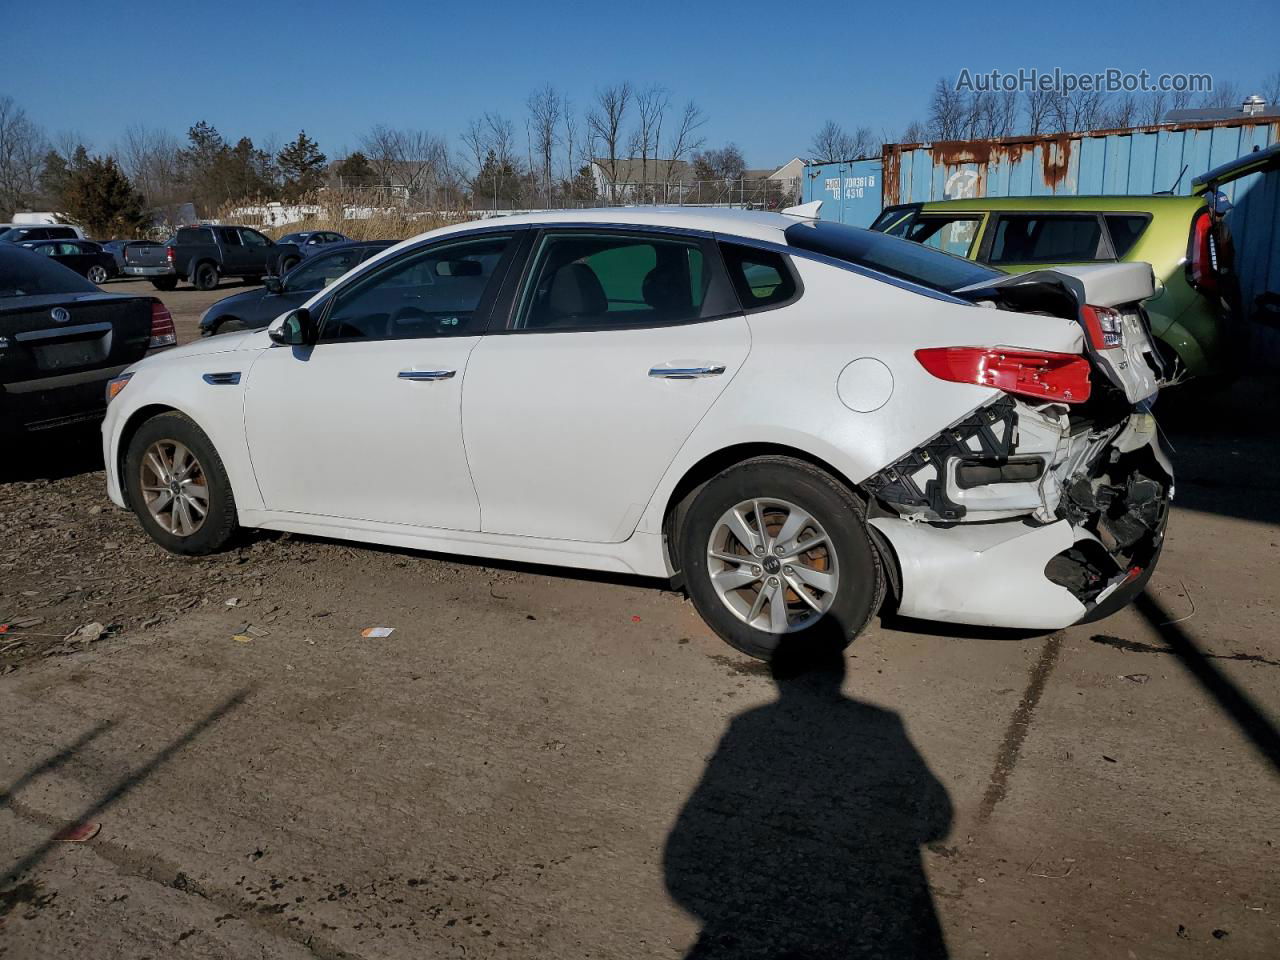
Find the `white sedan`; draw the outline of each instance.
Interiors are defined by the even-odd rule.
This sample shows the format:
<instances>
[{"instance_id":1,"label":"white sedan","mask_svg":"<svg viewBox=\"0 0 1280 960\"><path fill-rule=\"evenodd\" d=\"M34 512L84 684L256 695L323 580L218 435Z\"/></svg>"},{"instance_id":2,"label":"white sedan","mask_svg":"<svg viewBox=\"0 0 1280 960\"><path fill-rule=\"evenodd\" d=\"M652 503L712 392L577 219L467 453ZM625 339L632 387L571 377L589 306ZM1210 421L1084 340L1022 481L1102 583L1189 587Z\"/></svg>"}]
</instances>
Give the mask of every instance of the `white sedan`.
<instances>
[{"instance_id":1,"label":"white sedan","mask_svg":"<svg viewBox=\"0 0 1280 960\"><path fill-rule=\"evenodd\" d=\"M766 660L786 633L846 645L880 609L888 589L901 615L999 627L1053 629L1113 612L1143 588L1161 548L1174 481L1150 412L1162 373L1139 302L1153 292L1150 268L1137 263L1008 276L900 239L820 220L811 206L779 214L662 208L536 214L442 228L390 248L356 268L263 331L212 337L142 360L112 382L103 435L109 497L135 511L147 533L170 551L196 555L218 550L246 526L472 556L666 577L683 584L705 620L734 647Z\"/></svg>"}]
</instances>

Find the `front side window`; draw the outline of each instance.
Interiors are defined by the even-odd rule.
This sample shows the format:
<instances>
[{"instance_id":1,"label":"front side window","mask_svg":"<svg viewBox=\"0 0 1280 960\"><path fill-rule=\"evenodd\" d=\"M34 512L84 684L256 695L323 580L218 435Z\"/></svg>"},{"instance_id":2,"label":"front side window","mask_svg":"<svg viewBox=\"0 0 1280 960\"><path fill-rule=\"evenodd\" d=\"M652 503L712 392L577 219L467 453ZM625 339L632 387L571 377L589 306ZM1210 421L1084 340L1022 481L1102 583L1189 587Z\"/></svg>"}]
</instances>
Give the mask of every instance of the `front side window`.
<instances>
[{"instance_id":1,"label":"front side window","mask_svg":"<svg viewBox=\"0 0 1280 960\"><path fill-rule=\"evenodd\" d=\"M725 312L723 294L713 290L713 275L705 263L702 243L696 239L617 234L551 233L541 240L521 298L516 327L531 330L601 329L682 323Z\"/></svg>"},{"instance_id":2,"label":"front side window","mask_svg":"<svg viewBox=\"0 0 1280 960\"><path fill-rule=\"evenodd\" d=\"M260 247L269 245L268 239L263 235L252 230L244 230L239 231L245 245L256 247Z\"/></svg>"},{"instance_id":3,"label":"front side window","mask_svg":"<svg viewBox=\"0 0 1280 960\"><path fill-rule=\"evenodd\" d=\"M510 234L448 242L404 255L339 291L324 320L321 340L378 340L477 335L482 332L486 316L483 307L505 253L512 242Z\"/></svg>"},{"instance_id":4,"label":"front side window","mask_svg":"<svg viewBox=\"0 0 1280 960\"><path fill-rule=\"evenodd\" d=\"M1000 216L989 256L989 262L1014 264L1040 262L1074 263L1113 259L1103 234L1097 214L1063 215L1011 214Z\"/></svg>"},{"instance_id":5,"label":"front side window","mask_svg":"<svg viewBox=\"0 0 1280 960\"><path fill-rule=\"evenodd\" d=\"M296 292L318 290L329 285L359 263L363 258L360 250L354 248L311 258L288 273L284 288L289 292Z\"/></svg>"}]
</instances>

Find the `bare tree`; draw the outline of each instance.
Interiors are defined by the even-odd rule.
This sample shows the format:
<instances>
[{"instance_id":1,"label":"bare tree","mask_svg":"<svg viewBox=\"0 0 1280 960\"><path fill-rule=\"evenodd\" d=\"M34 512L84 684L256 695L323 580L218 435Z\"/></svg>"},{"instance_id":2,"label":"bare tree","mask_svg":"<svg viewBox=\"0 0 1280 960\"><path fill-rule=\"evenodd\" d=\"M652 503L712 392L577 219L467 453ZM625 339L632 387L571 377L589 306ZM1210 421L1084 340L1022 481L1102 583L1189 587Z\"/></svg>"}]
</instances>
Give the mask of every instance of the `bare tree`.
<instances>
[{"instance_id":1,"label":"bare tree","mask_svg":"<svg viewBox=\"0 0 1280 960\"><path fill-rule=\"evenodd\" d=\"M1261 94L1265 99L1268 107L1274 109L1280 102L1280 71L1275 71L1268 76L1263 82L1261 90Z\"/></svg>"},{"instance_id":2,"label":"bare tree","mask_svg":"<svg viewBox=\"0 0 1280 960\"><path fill-rule=\"evenodd\" d=\"M832 162L863 157L869 154L875 146L873 137L869 128L861 127L850 133L833 120L827 120L811 140L810 151L812 162Z\"/></svg>"},{"instance_id":3,"label":"bare tree","mask_svg":"<svg viewBox=\"0 0 1280 960\"><path fill-rule=\"evenodd\" d=\"M186 186L183 181L179 156L182 143L168 131L136 124L126 128L114 151L120 165L133 184L143 195L149 207L169 223L177 223L180 205L186 198Z\"/></svg>"},{"instance_id":4,"label":"bare tree","mask_svg":"<svg viewBox=\"0 0 1280 960\"><path fill-rule=\"evenodd\" d=\"M1053 99L1054 95L1052 91L1037 89L1026 90L1023 96L1023 107L1026 118L1026 131L1030 134L1035 135L1045 132L1051 120Z\"/></svg>"},{"instance_id":5,"label":"bare tree","mask_svg":"<svg viewBox=\"0 0 1280 960\"><path fill-rule=\"evenodd\" d=\"M25 205L38 194L41 169L49 145L42 130L10 96L0 96L0 211L6 217Z\"/></svg>"},{"instance_id":6,"label":"bare tree","mask_svg":"<svg viewBox=\"0 0 1280 960\"><path fill-rule=\"evenodd\" d=\"M1051 102L1050 116L1056 132L1074 132L1101 129L1101 121L1108 102L1107 94L1098 90L1074 90L1068 93L1059 92L1055 94Z\"/></svg>"},{"instance_id":7,"label":"bare tree","mask_svg":"<svg viewBox=\"0 0 1280 960\"><path fill-rule=\"evenodd\" d=\"M908 125L903 132L901 136L901 142L906 143L921 143L929 140L929 130L925 124L917 120L913 120Z\"/></svg>"},{"instance_id":8,"label":"bare tree","mask_svg":"<svg viewBox=\"0 0 1280 960\"><path fill-rule=\"evenodd\" d=\"M540 180L544 205L551 205L553 174L552 165L554 150L558 140L558 128L563 107L561 97L552 85L548 84L528 96L526 103L529 114L528 123L532 151L538 162L537 170L530 170Z\"/></svg>"},{"instance_id":9,"label":"bare tree","mask_svg":"<svg viewBox=\"0 0 1280 960\"><path fill-rule=\"evenodd\" d=\"M1165 92L1159 91L1148 95L1140 102L1136 117L1137 122L1144 125L1155 125L1161 123L1165 114L1168 110L1168 98Z\"/></svg>"},{"instance_id":10,"label":"bare tree","mask_svg":"<svg viewBox=\"0 0 1280 960\"><path fill-rule=\"evenodd\" d=\"M668 164L664 178L664 200L668 199L672 185L677 179L676 168L703 145L705 139L698 133L706 122L706 116L696 102L690 99L685 104L667 145Z\"/></svg>"},{"instance_id":11,"label":"bare tree","mask_svg":"<svg viewBox=\"0 0 1280 960\"><path fill-rule=\"evenodd\" d=\"M654 85L636 94L637 122L631 141L632 146L631 153L633 157L638 153L641 160L641 182L646 184L650 182L649 167L650 158L656 160L661 140L662 123L670 103L670 96L665 87Z\"/></svg>"},{"instance_id":12,"label":"bare tree","mask_svg":"<svg viewBox=\"0 0 1280 960\"><path fill-rule=\"evenodd\" d=\"M1239 107L1242 103L1243 97L1238 87L1234 82L1229 81L1221 84L1215 84L1213 90L1205 94L1202 100L1202 106L1208 108L1220 108Z\"/></svg>"},{"instance_id":13,"label":"bare tree","mask_svg":"<svg viewBox=\"0 0 1280 960\"><path fill-rule=\"evenodd\" d=\"M427 131L392 128L379 123L361 138L360 150L367 157L379 187L390 196L399 196L406 200L423 199L434 205L438 202L441 188L451 184L452 172L447 146L442 138Z\"/></svg>"},{"instance_id":14,"label":"bare tree","mask_svg":"<svg viewBox=\"0 0 1280 960\"><path fill-rule=\"evenodd\" d=\"M1015 92L991 91L976 91L964 100L963 120L961 131L965 138L993 138L1009 136L1013 133L1017 114L1017 97Z\"/></svg>"},{"instance_id":15,"label":"bare tree","mask_svg":"<svg viewBox=\"0 0 1280 960\"><path fill-rule=\"evenodd\" d=\"M1099 116L1099 127L1106 129L1127 128L1135 125L1138 121L1141 107L1136 97L1132 93L1110 98Z\"/></svg>"},{"instance_id":16,"label":"bare tree","mask_svg":"<svg viewBox=\"0 0 1280 960\"><path fill-rule=\"evenodd\" d=\"M630 83L626 81L600 89L596 94L596 105L588 115L588 126L593 138L606 153L602 159L610 182L609 189L611 203L616 201L619 152L622 145L623 127L633 93Z\"/></svg>"},{"instance_id":17,"label":"bare tree","mask_svg":"<svg viewBox=\"0 0 1280 960\"><path fill-rule=\"evenodd\" d=\"M964 94L945 78L939 78L935 85L930 104L928 125L933 138L940 140L954 140L963 138L969 110Z\"/></svg>"}]
</instances>

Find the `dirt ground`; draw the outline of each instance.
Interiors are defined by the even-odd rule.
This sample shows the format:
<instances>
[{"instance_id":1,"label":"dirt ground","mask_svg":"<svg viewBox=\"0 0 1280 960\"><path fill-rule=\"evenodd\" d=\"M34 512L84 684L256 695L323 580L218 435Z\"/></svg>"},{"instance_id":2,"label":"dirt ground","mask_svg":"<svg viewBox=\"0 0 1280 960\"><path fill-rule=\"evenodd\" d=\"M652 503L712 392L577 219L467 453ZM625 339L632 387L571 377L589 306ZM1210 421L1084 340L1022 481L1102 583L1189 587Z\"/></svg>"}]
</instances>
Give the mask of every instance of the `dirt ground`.
<instances>
[{"instance_id":1,"label":"dirt ground","mask_svg":"<svg viewBox=\"0 0 1280 960\"><path fill-rule=\"evenodd\" d=\"M96 435L82 430L5 453L0 473L0 659L0 958L105 958L732 957L1272 957L1280 955L1280 630L1280 492L1275 384L1249 380L1208 398L1173 402L1166 418L1180 476L1167 549L1144 599L1106 621L1036 637L876 621L827 674L778 679L712 637L682 596L652 581L482 563L277 534L251 536L226 555L194 561L168 557L105 499ZM183 339L226 288L165 294ZM99 826L86 842L66 842L59 832L80 822ZM366 626L395 627L390 638L361 639Z\"/></svg>"}]
</instances>

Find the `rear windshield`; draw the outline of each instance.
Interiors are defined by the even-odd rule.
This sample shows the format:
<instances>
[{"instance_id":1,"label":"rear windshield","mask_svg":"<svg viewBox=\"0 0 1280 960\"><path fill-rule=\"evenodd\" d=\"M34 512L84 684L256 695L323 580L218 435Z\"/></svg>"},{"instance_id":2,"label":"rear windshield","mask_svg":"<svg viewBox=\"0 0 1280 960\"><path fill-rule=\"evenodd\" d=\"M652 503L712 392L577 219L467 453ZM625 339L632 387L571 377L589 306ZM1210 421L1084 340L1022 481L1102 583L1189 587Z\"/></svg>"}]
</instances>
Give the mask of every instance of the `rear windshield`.
<instances>
[{"instance_id":1,"label":"rear windshield","mask_svg":"<svg viewBox=\"0 0 1280 960\"><path fill-rule=\"evenodd\" d=\"M18 248L0 250L0 298L5 298L65 293L78 293L99 292L97 287L68 268L44 256Z\"/></svg>"},{"instance_id":2,"label":"rear windshield","mask_svg":"<svg viewBox=\"0 0 1280 960\"><path fill-rule=\"evenodd\" d=\"M204 244L213 243L211 231L206 228L181 228L177 231L176 238L176 242L182 244Z\"/></svg>"},{"instance_id":3,"label":"rear windshield","mask_svg":"<svg viewBox=\"0 0 1280 960\"><path fill-rule=\"evenodd\" d=\"M832 222L818 221L797 224L786 229L785 236L790 245L858 265L941 292L949 293L963 287L982 282L988 282L1005 275L998 271L894 236Z\"/></svg>"}]
</instances>

